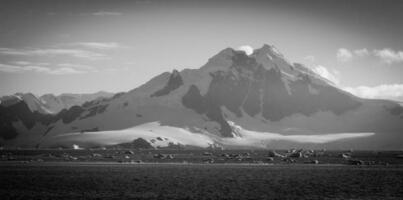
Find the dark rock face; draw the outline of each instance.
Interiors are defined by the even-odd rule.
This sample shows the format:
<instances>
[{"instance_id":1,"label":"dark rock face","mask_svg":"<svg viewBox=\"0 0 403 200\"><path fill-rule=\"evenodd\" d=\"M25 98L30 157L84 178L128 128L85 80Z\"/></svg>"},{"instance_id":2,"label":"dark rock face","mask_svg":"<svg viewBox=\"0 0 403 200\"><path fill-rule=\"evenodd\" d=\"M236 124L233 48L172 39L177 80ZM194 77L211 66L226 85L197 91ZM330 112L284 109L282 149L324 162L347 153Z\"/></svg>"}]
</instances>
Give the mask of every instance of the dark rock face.
<instances>
[{"instance_id":1,"label":"dark rock face","mask_svg":"<svg viewBox=\"0 0 403 200\"><path fill-rule=\"evenodd\" d=\"M106 109L108 105L107 104L105 105L99 105L92 107L88 109L89 113L86 115L80 118L80 119L84 119L95 115L98 114L103 113Z\"/></svg>"},{"instance_id":2,"label":"dark rock face","mask_svg":"<svg viewBox=\"0 0 403 200\"><path fill-rule=\"evenodd\" d=\"M125 143L114 145L115 147L129 149L154 149L154 147L147 141L142 138L138 138L129 143Z\"/></svg>"},{"instance_id":3,"label":"dark rock face","mask_svg":"<svg viewBox=\"0 0 403 200\"><path fill-rule=\"evenodd\" d=\"M330 111L336 114L340 114L348 110L356 108L361 105L360 101L330 85L322 85L312 82L310 76L300 73L297 80L290 82L284 81L282 73L278 67L270 69L266 69L257 63L255 59L239 52L235 52L232 58L233 64L228 71L219 71L209 74L213 77L206 94L202 96L199 90L196 86L192 85L182 99L182 102L185 107L192 109L201 114L206 114L208 118L221 124L221 132L223 136L230 137L232 136L230 127L223 117L220 107L224 106L239 117L242 117L241 109L251 116L261 113L264 118L271 121L277 121L293 114L299 113L308 116L320 111ZM314 90L317 92L310 92Z\"/></svg>"},{"instance_id":4,"label":"dark rock face","mask_svg":"<svg viewBox=\"0 0 403 200\"><path fill-rule=\"evenodd\" d=\"M182 101L182 102L184 106L194 110L198 113L201 114L206 114L207 117L212 120L215 121L221 125L220 133L225 137L232 137L232 130L231 128L224 118L222 114L221 109L216 103L207 97L205 97L201 96L199 89L194 85L192 85L187 93L183 96Z\"/></svg>"},{"instance_id":5,"label":"dark rock face","mask_svg":"<svg viewBox=\"0 0 403 200\"><path fill-rule=\"evenodd\" d=\"M151 97L156 97L163 96L168 94L172 91L178 88L182 85L183 85L183 81L178 71L176 70L174 70L171 75L167 83L164 88L161 89L152 94Z\"/></svg>"},{"instance_id":6,"label":"dark rock face","mask_svg":"<svg viewBox=\"0 0 403 200\"><path fill-rule=\"evenodd\" d=\"M138 139L133 140L133 142L131 143L134 148L141 149L153 149L153 146L148 142L142 138L138 138Z\"/></svg>"},{"instance_id":7,"label":"dark rock face","mask_svg":"<svg viewBox=\"0 0 403 200\"><path fill-rule=\"evenodd\" d=\"M264 91L262 113L263 117L272 121L277 121L287 116L298 113L309 116L319 111L330 111L338 115L339 115L346 111L356 108L362 104L359 100L329 85L321 85L313 83L308 75L301 75L299 80L289 83L288 85L290 93L288 93L287 89L281 78L281 72L272 69L265 73L265 85L260 88ZM311 93L310 88L316 91L316 93Z\"/></svg>"},{"instance_id":8,"label":"dark rock face","mask_svg":"<svg viewBox=\"0 0 403 200\"><path fill-rule=\"evenodd\" d=\"M18 114L13 112L14 113L11 112L10 107L14 107L16 105L12 105L14 106L6 107L0 106L0 122L1 120L0 127L0 137L6 140L15 138L16 136L17 138L18 133L15 129L12 124L12 120L13 121L17 118ZM28 108L26 104L24 103L26 107L27 108Z\"/></svg>"},{"instance_id":9,"label":"dark rock face","mask_svg":"<svg viewBox=\"0 0 403 200\"><path fill-rule=\"evenodd\" d=\"M46 124L50 123L53 115L47 115L36 112L31 111L28 106L25 102L22 101L7 107L0 106L0 137L7 140L15 138L18 134L17 130L16 130L12 124L15 122L21 121L24 126L28 129L30 129L38 122L42 122L40 123Z\"/></svg>"},{"instance_id":10,"label":"dark rock face","mask_svg":"<svg viewBox=\"0 0 403 200\"><path fill-rule=\"evenodd\" d=\"M99 128L97 127L93 127L95 128L81 130L80 133L89 132L95 132L99 131Z\"/></svg>"},{"instance_id":11,"label":"dark rock face","mask_svg":"<svg viewBox=\"0 0 403 200\"><path fill-rule=\"evenodd\" d=\"M69 109L65 109L60 112L56 115L47 114L43 114L36 111L32 112L24 101L21 101L13 105L5 107L0 105L0 137L7 140L17 138L18 133L12 123L20 121L27 129L31 129L38 123L46 126L59 120L66 124L70 123L79 118L86 109L80 106L74 106ZM84 118L89 117L95 115L95 114L104 112L107 106L108 105L99 105L88 108L89 112ZM50 126L43 134L46 135L54 126Z\"/></svg>"},{"instance_id":12,"label":"dark rock face","mask_svg":"<svg viewBox=\"0 0 403 200\"><path fill-rule=\"evenodd\" d=\"M205 100L202 95L201 97L200 91L195 85L191 85L187 93L183 96L182 101L183 105L196 111L197 113L202 114L207 110Z\"/></svg>"},{"instance_id":13,"label":"dark rock face","mask_svg":"<svg viewBox=\"0 0 403 200\"><path fill-rule=\"evenodd\" d=\"M56 118L58 118L62 120L64 124L70 123L79 117L85 110L80 106L74 106L67 110L65 109L61 111L61 112L57 114Z\"/></svg>"},{"instance_id":14,"label":"dark rock face","mask_svg":"<svg viewBox=\"0 0 403 200\"><path fill-rule=\"evenodd\" d=\"M401 116L403 113L403 107L399 105L395 105L390 107L385 107L386 111L387 110L393 115Z\"/></svg>"},{"instance_id":15,"label":"dark rock face","mask_svg":"<svg viewBox=\"0 0 403 200\"><path fill-rule=\"evenodd\" d=\"M53 126L50 126L45 132L43 135L45 135L43 136L47 135L47 133L53 129Z\"/></svg>"},{"instance_id":16,"label":"dark rock face","mask_svg":"<svg viewBox=\"0 0 403 200\"><path fill-rule=\"evenodd\" d=\"M116 93L113 97L110 98L112 99L116 99L124 95L126 93L122 92L118 92L120 93Z\"/></svg>"}]
</instances>

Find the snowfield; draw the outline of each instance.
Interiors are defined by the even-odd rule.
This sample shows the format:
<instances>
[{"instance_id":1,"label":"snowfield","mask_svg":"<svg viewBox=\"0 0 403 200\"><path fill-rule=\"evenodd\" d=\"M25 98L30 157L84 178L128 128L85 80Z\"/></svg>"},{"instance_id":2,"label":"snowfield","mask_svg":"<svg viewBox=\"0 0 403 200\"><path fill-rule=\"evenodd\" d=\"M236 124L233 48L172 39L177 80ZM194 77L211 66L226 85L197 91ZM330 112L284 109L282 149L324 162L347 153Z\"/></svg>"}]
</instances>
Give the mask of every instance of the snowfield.
<instances>
[{"instance_id":1,"label":"snowfield","mask_svg":"<svg viewBox=\"0 0 403 200\"><path fill-rule=\"evenodd\" d=\"M258 132L246 130L230 121L229 120L229 124L239 133L239 136L232 138L227 138L223 139L222 143L227 145L236 146L255 146L257 145L263 147L268 147L269 143L277 141L286 141L300 143L306 143L321 144L347 139L352 139L372 136L376 133L365 132L361 133L335 133L327 134L305 135L284 135L277 133L262 132Z\"/></svg>"},{"instance_id":2,"label":"snowfield","mask_svg":"<svg viewBox=\"0 0 403 200\"><path fill-rule=\"evenodd\" d=\"M42 145L48 146L52 146L60 144L66 145L67 144L78 144L83 147L87 144L92 144L96 143L99 145L113 145L123 143L130 142L138 138L142 138L150 142L151 145L155 147L165 147L170 144L168 143L189 145L201 147L208 147L215 142L207 136L202 134L193 133L183 128L179 128L170 126L163 126L158 122L151 122L130 128L121 130L105 131L94 132L76 133L70 133L59 135L57 135L47 139Z\"/></svg>"},{"instance_id":3,"label":"snowfield","mask_svg":"<svg viewBox=\"0 0 403 200\"><path fill-rule=\"evenodd\" d=\"M114 145L116 144L130 142L138 138L142 138L148 141L153 147L166 147L172 144L176 144L187 145L205 148L216 146L225 146L237 147L253 146L259 148L268 148L271 142L280 141L286 141L300 143L305 143L322 144L341 140L368 137L375 135L375 133L336 133L328 134L306 135L283 135L278 133L258 132L246 130L230 121L230 125L236 130L236 137L230 138L224 138L204 132L196 133L192 132L188 129L162 125L158 122L152 122L126 129L120 130L92 132L76 133L69 133L50 137L42 142L41 146L54 146L61 145L63 146L77 144L84 147L88 145Z\"/></svg>"}]
</instances>

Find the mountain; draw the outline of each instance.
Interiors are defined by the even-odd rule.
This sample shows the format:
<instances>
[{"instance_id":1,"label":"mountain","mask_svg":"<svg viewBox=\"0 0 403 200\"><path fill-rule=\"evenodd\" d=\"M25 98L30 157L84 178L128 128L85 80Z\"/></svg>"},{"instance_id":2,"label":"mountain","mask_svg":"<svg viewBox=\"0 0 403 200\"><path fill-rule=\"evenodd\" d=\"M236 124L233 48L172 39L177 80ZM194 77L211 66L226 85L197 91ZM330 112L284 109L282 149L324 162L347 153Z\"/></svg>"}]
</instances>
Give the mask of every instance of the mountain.
<instances>
[{"instance_id":1,"label":"mountain","mask_svg":"<svg viewBox=\"0 0 403 200\"><path fill-rule=\"evenodd\" d=\"M98 91L100 92L89 94L75 94L67 93L56 96L52 94L46 94L39 97L40 102L44 104L46 108L52 111L52 113L57 113L64 109L67 109L73 106L77 105L81 105L86 102L98 99L113 97L113 93L103 92L105 91Z\"/></svg>"},{"instance_id":2,"label":"mountain","mask_svg":"<svg viewBox=\"0 0 403 200\"><path fill-rule=\"evenodd\" d=\"M0 106L0 131L1 143L6 146L31 147L35 146L44 147L70 146L75 143L85 147L129 143L140 138L145 140L155 147L163 147L171 145L180 145L186 147L263 148L286 148L371 149L402 149L403 108L396 102L384 100L371 100L359 98L338 88L328 81L301 64L291 64L274 46L264 45L260 49L256 49L251 55L229 48L223 50L211 58L200 69L187 69L162 73L139 87L124 93L119 93L107 99L95 100L63 110L54 115L31 112L25 102L6 107Z\"/></svg>"},{"instance_id":3,"label":"mountain","mask_svg":"<svg viewBox=\"0 0 403 200\"><path fill-rule=\"evenodd\" d=\"M38 112L44 114L55 114L59 112L64 109L68 109L76 105L81 105L86 102L98 99L113 97L113 93L104 92L103 90L99 92L90 94L68 94L70 93L62 94L57 96L52 94L47 94L37 97L31 93L17 93L13 95L6 96L0 97L0 105L4 107L9 107L7 106L13 105L21 101L24 101L32 112Z\"/></svg>"},{"instance_id":4,"label":"mountain","mask_svg":"<svg viewBox=\"0 0 403 200\"><path fill-rule=\"evenodd\" d=\"M17 94L6 96L0 97L0 105L4 107L12 106L13 105L18 103L22 101L26 103L29 108L32 112L37 112L41 113L46 114L52 113L52 111L46 108L46 107L36 96L31 93L15 93Z\"/></svg>"}]
</instances>

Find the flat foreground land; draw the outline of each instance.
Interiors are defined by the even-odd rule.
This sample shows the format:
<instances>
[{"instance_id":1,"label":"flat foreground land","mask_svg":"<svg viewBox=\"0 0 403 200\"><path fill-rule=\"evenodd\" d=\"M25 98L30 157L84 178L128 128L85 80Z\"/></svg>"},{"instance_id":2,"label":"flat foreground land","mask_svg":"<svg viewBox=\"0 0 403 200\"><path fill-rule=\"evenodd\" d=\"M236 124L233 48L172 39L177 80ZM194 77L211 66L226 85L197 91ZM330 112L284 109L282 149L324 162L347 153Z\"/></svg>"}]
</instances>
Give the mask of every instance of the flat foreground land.
<instances>
[{"instance_id":1,"label":"flat foreground land","mask_svg":"<svg viewBox=\"0 0 403 200\"><path fill-rule=\"evenodd\" d=\"M131 164L70 162L34 163L25 164L8 162L0 164L0 199L139 199L403 199L403 168L398 166L358 166L336 165L264 165L242 164Z\"/></svg>"}]
</instances>

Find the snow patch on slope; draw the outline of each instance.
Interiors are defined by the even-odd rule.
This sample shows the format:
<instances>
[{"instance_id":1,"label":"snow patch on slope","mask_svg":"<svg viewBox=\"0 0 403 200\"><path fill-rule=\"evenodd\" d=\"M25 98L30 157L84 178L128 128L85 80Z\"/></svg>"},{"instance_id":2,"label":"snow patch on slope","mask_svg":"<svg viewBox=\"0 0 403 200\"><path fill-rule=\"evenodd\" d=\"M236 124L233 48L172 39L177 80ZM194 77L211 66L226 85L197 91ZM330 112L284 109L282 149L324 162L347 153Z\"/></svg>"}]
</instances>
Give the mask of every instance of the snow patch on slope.
<instances>
[{"instance_id":1,"label":"snow patch on slope","mask_svg":"<svg viewBox=\"0 0 403 200\"><path fill-rule=\"evenodd\" d=\"M223 145L240 146L248 146L257 145L261 144L261 145L265 146L274 141L286 141L300 143L310 143L321 144L328 143L340 140L349 139L353 139L372 136L376 133L367 132L357 133L333 133L329 134L307 135L284 135L277 133L262 132L258 132L246 130L239 126L233 122L229 121L227 122L235 129L239 136L232 138L225 138L221 141Z\"/></svg>"},{"instance_id":2,"label":"snow patch on slope","mask_svg":"<svg viewBox=\"0 0 403 200\"><path fill-rule=\"evenodd\" d=\"M180 128L169 126L163 126L158 122L151 122L131 128L120 130L93 132L77 133L78 132L54 136L46 140L41 146L52 146L58 144L62 144L71 143L78 144L95 143L99 145L113 145L123 143L130 142L138 138L142 138L148 141L155 147L165 147L169 145L169 143L178 144L197 146L206 148L214 144L214 141L206 135L191 132L184 128ZM163 138L163 140L159 140L155 138Z\"/></svg>"},{"instance_id":3,"label":"snow patch on slope","mask_svg":"<svg viewBox=\"0 0 403 200\"><path fill-rule=\"evenodd\" d=\"M138 126L122 130L78 133L76 132L59 135L47 138L41 145L42 146L68 145L73 144L78 144L83 147L87 144L108 145L130 142L138 138L142 138L148 141L155 147L166 147L170 144L176 144L196 146L204 148L220 145L226 146L237 147L254 146L264 148L269 147L270 143L276 141L286 141L300 143L305 143L322 144L347 139L353 139L373 136L375 133L340 133L309 135L283 135L278 133L260 132L246 130L231 121L227 121L234 129L237 134L234 138L223 138L204 132L195 133L186 128L181 128L170 126L164 126L157 122L146 123Z\"/></svg>"}]
</instances>

